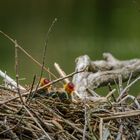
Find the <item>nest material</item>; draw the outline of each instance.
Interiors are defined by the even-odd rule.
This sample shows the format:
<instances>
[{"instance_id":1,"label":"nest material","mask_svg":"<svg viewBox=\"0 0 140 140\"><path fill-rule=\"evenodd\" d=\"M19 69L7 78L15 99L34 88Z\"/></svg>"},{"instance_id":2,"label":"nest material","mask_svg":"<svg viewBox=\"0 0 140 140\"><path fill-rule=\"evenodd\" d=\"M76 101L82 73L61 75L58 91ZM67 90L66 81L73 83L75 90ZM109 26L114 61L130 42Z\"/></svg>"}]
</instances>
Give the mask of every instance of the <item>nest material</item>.
<instances>
[{"instance_id":1,"label":"nest material","mask_svg":"<svg viewBox=\"0 0 140 140\"><path fill-rule=\"evenodd\" d=\"M46 97L37 97L32 99L31 102L24 105L22 105L19 99L14 100L7 103L3 105L3 102L13 97L15 93L5 90L1 90L0 93L1 98L0 99L0 139L25 140L32 140L36 139L41 140L82 140L80 139L89 140L96 140L100 139L107 140L115 140L113 139L119 140L123 138L127 140L132 139L140 139L140 110L133 104L127 103L119 104L115 104L110 98L107 102L97 101L95 104L94 102L82 101L79 100L77 103L73 103L67 100L62 101L58 99L54 99Z\"/></svg>"}]
</instances>

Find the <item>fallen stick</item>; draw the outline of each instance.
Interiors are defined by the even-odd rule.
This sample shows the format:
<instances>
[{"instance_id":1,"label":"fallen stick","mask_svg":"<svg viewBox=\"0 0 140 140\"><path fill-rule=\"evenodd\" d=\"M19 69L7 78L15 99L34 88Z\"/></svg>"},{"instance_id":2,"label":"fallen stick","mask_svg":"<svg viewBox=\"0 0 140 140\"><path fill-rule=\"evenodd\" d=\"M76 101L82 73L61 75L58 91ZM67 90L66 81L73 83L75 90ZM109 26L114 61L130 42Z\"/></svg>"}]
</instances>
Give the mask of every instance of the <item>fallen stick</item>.
<instances>
[{"instance_id":1,"label":"fallen stick","mask_svg":"<svg viewBox=\"0 0 140 140\"><path fill-rule=\"evenodd\" d=\"M104 119L100 118L99 129L100 140L104 139L103 138L103 120Z\"/></svg>"},{"instance_id":2,"label":"fallen stick","mask_svg":"<svg viewBox=\"0 0 140 140\"><path fill-rule=\"evenodd\" d=\"M65 77L66 75L66 73L60 68L59 64L55 63L54 64L54 65L58 73L59 73L61 77ZM77 91L75 89L74 93L80 98L81 98L81 97ZM65 83L69 83L71 81L67 78L64 79ZM75 101L73 95L72 96L72 100Z\"/></svg>"},{"instance_id":3,"label":"fallen stick","mask_svg":"<svg viewBox=\"0 0 140 140\"><path fill-rule=\"evenodd\" d=\"M119 113L113 114L112 115L108 117L104 117L103 120L103 121L115 119L122 118L130 117L135 116L140 116L140 110L136 110L134 111L128 111Z\"/></svg>"},{"instance_id":4,"label":"fallen stick","mask_svg":"<svg viewBox=\"0 0 140 140\"><path fill-rule=\"evenodd\" d=\"M54 65L57 71L61 77L65 77L66 75L66 74L60 67L58 63L54 63ZM63 80L66 82L64 83L69 83L71 81L67 78Z\"/></svg>"},{"instance_id":5,"label":"fallen stick","mask_svg":"<svg viewBox=\"0 0 140 140\"><path fill-rule=\"evenodd\" d=\"M10 85L14 86L12 87L15 88L17 91L17 83L14 81L16 80L14 80L9 76L5 73L0 70L0 75L6 82L7 83ZM26 90L23 86L19 85L19 89L23 91L27 91Z\"/></svg>"}]
</instances>

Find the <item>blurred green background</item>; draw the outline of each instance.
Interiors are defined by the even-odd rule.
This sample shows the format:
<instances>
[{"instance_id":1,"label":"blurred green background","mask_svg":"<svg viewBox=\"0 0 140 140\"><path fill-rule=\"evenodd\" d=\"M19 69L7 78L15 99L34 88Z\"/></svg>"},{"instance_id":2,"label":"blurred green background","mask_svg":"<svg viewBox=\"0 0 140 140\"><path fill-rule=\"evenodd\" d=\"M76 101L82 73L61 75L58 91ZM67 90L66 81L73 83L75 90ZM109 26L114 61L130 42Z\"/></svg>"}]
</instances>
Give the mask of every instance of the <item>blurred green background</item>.
<instances>
[{"instance_id":1,"label":"blurred green background","mask_svg":"<svg viewBox=\"0 0 140 140\"><path fill-rule=\"evenodd\" d=\"M4 31L13 38L17 40L20 45L26 50L35 58L40 62L42 61L42 56L44 48L44 42L48 28L56 17L58 20L53 29L50 35L48 44L45 64L53 73L55 70L53 66L54 62L58 62L65 72L69 73L74 71L75 63L75 58L81 55L86 54L90 56L94 60L98 59L102 59L102 52L110 52L119 59L127 59L138 58L140 54L140 2L133 0L64 0L42 0L38 1L32 0L14 0L10 1L6 0L0 0L0 30ZM14 60L14 45L8 40L1 35L0 36L0 69L7 72L10 76L15 77ZM19 62L19 67L20 78L25 77L26 79L25 83L30 83L34 74L39 74L40 68L29 59L21 52L19 52Z\"/></svg>"}]
</instances>

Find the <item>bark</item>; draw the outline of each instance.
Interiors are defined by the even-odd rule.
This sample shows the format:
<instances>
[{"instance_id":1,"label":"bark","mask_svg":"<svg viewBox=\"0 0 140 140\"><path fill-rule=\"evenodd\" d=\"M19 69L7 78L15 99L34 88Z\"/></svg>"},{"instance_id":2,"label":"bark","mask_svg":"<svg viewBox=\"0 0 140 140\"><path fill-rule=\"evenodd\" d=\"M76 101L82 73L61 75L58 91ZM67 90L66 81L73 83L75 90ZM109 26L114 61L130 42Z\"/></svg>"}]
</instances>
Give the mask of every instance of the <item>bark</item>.
<instances>
[{"instance_id":1,"label":"bark","mask_svg":"<svg viewBox=\"0 0 140 140\"><path fill-rule=\"evenodd\" d=\"M120 76L122 77L122 81L124 82L128 80L131 74L132 74L132 78L136 78L139 74L140 76L140 59L134 59L122 61L117 59L114 57L109 53L104 53L103 56L103 60L93 61L87 55L81 56L76 59L76 71L79 71L83 69L86 69L86 71L81 73L76 74L73 78L73 82L76 86L76 89L82 96L85 92L87 95L87 88L94 90L102 86L105 86L110 83L111 84L115 84L113 83L118 82L118 77Z\"/></svg>"}]
</instances>

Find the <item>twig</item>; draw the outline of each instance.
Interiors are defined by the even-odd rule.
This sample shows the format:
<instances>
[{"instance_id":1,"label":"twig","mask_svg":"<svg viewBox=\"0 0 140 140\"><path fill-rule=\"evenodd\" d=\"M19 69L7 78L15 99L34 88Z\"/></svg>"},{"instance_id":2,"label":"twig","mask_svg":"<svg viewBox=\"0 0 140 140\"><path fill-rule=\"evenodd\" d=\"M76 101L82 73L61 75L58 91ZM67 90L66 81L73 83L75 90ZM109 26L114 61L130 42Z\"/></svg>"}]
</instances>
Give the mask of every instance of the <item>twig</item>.
<instances>
[{"instance_id":1,"label":"twig","mask_svg":"<svg viewBox=\"0 0 140 140\"><path fill-rule=\"evenodd\" d=\"M5 129L7 129L4 131L9 132L7 134L11 139L12 140L19 140L18 136L12 131L13 130L8 127L10 126L7 126L7 125L0 122L1 126Z\"/></svg>"},{"instance_id":2,"label":"twig","mask_svg":"<svg viewBox=\"0 0 140 140\"><path fill-rule=\"evenodd\" d=\"M19 49L27 56L35 63L40 67L42 67L42 64L40 63L34 58L26 51L18 44L17 44ZM15 40L13 39L8 35L2 31L0 31L0 33L10 40L13 44L16 44ZM42 68L49 73L55 78L57 78L50 70L45 67Z\"/></svg>"},{"instance_id":3,"label":"twig","mask_svg":"<svg viewBox=\"0 0 140 140\"><path fill-rule=\"evenodd\" d=\"M133 75L133 73L131 71L129 78L127 82L127 86L128 86L130 82Z\"/></svg>"},{"instance_id":4,"label":"twig","mask_svg":"<svg viewBox=\"0 0 140 140\"><path fill-rule=\"evenodd\" d=\"M16 125L8 129L1 132L0 131L0 135L1 135L11 130L16 128L21 122L25 115L25 111L24 113L21 117L21 118L17 123Z\"/></svg>"},{"instance_id":5,"label":"twig","mask_svg":"<svg viewBox=\"0 0 140 140\"><path fill-rule=\"evenodd\" d=\"M14 93L17 93L17 91L11 89L4 86L0 85L0 89L6 90Z\"/></svg>"},{"instance_id":6,"label":"twig","mask_svg":"<svg viewBox=\"0 0 140 140\"><path fill-rule=\"evenodd\" d=\"M66 75L66 73L60 68L59 64L55 63L54 64L54 65L57 71L60 75L61 77L65 77ZM80 94L75 90L72 92L74 93L80 98L81 98ZM71 81L67 78L64 79L65 83L69 83ZM77 101L75 99L74 101L74 97L72 93L72 101L75 102Z\"/></svg>"},{"instance_id":7,"label":"twig","mask_svg":"<svg viewBox=\"0 0 140 140\"><path fill-rule=\"evenodd\" d=\"M18 47L16 39L15 42L15 66L16 78L17 88L18 94L20 98L22 104L24 104L23 98L22 98L19 86L19 79L18 66Z\"/></svg>"},{"instance_id":8,"label":"twig","mask_svg":"<svg viewBox=\"0 0 140 140\"><path fill-rule=\"evenodd\" d=\"M43 74L43 70L45 63L45 59L47 47L49 36L50 33L54 25L57 20L57 18L55 18L52 23L51 26L50 26L46 36L45 44L44 49L42 61L42 65L40 75L39 80L36 87L34 94L36 94L37 91L41 80Z\"/></svg>"},{"instance_id":9,"label":"twig","mask_svg":"<svg viewBox=\"0 0 140 140\"><path fill-rule=\"evenodd\" d=\"M92 96L97 97L101 97L101 96L97 94L94 90L92 90L89 88L85 89L88 90L86 91L92 95Z\"/></svg>"},{"instance_id":10,"label":"twig","mask_svg":"<svg viewBox=\"0 0 140 140\"><path fill-rule=\"evenodd\" d=\"M55 18L52 23L51 26L50 26L48 31L46 35L45 45L46 47L49 39L49 34L50 34L52 29L54 25L57 21L57 18Z\"/></svg>"},{"instance_id":11,"label":"twig","mask_svg":"<svg viewBox=\"0 0 140 140\"><path fill-rule=\"evenodd\" d=\"M117 101L119 101L125 92L134 84L139 80L140 80L140 76L133 81L127 86L125 87L117 99Z\"/></svg>"},{"instance_id":12,"label":"twig","mask_svg":"<svg viewBox=\"0 0 140 140\"><path fill-rule=\"evenodd\" d=\"M42 131L46 136L49 140L52 140L50 136L48 134L43 128L32 114L25 105L24 107L23 105L24 108L32 118L34 121Z\"/></svg>"},{"instance_id":13,"label":"twig","mask_svg":"<svg viewBox=\"0 0 140 140\"><path fill-rule=\"evenodd\" d=\"M110 83L109 82L108 86L110 93L112 90L112 88ZM112 95L111 95L113 100L114 100L115 103L116 101L116 99L113 93Z\"/></svg>"},{"instance_id":14,"label":"twig","mask_svg":"<svg viewBox=\"0 0 140 140\"><path fill-rule=\"evenodd\" d=\"M109 92L106 96L107 99L111 96L113 95L116 90L117 89L113 89L113 90Z\"/></svg>"},{"instance_id":15,"label":"twig","mask_svg":"<svg viewBox=\"0 0 140 140\"><path fill-rule=\"evenodd\" d=\"M129 111L118 113L113 114L109 117L104 117L103 120L106 120L104 121L109 120L120 118L130 117L135 116L139 116L140 114L140 110L136 110L134 111Z\"/></svg>"},{"instance_id":16,"label":"twig","mask_svg":"<svg viewBox=\"0 0 140 140\"><path fill-rule=\"evenodd\" d=\"M7 83L12 85L16 90L17 88L17 83L9 76L5 73L0 70L0 76L4 78ZM19 88L24 91L26 91L26 89L20 85L19 84Z\"/></svg>"},{"instance_id":17,"label":"twig","mask_svg":"<svg viewBox=\"0 0 140 140\"><path fill-rule=\"evenodd\" d=\"M119 128L116 140L120 140L122 136L123 127L122 123Z\"/></svg>"},{"instance_id":18,"label":"twig","mask_svg":"<svg viewBox=\"0 0 140 140\"><path fill-rule=\"evenodd\" d=\"M88 116L87 111L87 106L86 105L87 101L86 97L87 98L85 93L84 98L84 116L85 122L84 127L82 140L86 140L86 133L88 121L87 114Z\"/></svg>"},{"instance_id":19,"label":"twig","mask_svg":"<svg viewBox=\"0 0 140 140\"><path fill-rule=\"evenodd\" d=\"M122 79L122 75L118 75L118 82L119 88L119 92L120 94L123 90L123 84L121 83L123 83Z\"/></svg>"},{"instance_id":20,"label":"twig","mask_svg":"<svg viewBox=\"0 0 140 140\"><path fill-rule=\"evenodd\" d=\"M60 67L58 63L54 63L54 65L57 71L61 77L65 77L66 75L66 74ZM64 83L69 83L71 81L67 78L63 80L66 82Z\"/></svg>"},{"instance_id":21,"label":"twig","mask_svg":"<svg viewBox=\"0 0 140 140\"><path fill-rule=\"evenodd\" d=\"M75 124L71 122L70 121L65 119L56 113L50 108L46 106L38 101L35 101L38 103L42 106L48 111L50 112L56 117L62 120L67 124L69 125L82 134L83 134L83 130L75 126ZM89 135L85 134L87 138L91 138Z\"/></svg>"},{"instance_id":22,"label":"twig","mask_svg":"<svg viewBox=\"0 0 140 140\"><path fill-rule=\"evenodd\" d=\"M100 140L103 140L103 118L100 118L99 129L100 136Z\"/></svg>"},{"instance_id":23,"label":"twig","mask_svg":"<svg viewBox=\"0 0 140 140\"><path fill-rule=\"evenodd\" d=\"M72 140L79 140L71 134L66 131L64 132L70 137L71 137Z\"/></svg>"},{"instance_id":24,"label":"twig","mask_svg":"<svg viewBox=\"0 0 140 140\"><path fill-rule=\"evenodd\" d=\"M123 98L123 99L118 102L118 104L122 103L123 102L127 99L129 98L133 100L136 105L138 109L140 109L140 105L136 98L135 97L131 95L128 95Z\"/></svg>"},{"instance_id":25,"label":"twig","mask_svg":"<svg viewBox=\"0 0 140 140\"><path fill-rule=\"evenodd\" d=\"M32 96L33 98L33 92L32 91L35 83L36 75L34 75L33 80L31 87L30 92L27 99L26 100L26 104L27 104L29 100L30 103Z\"/></svg>"}]
</instances>

